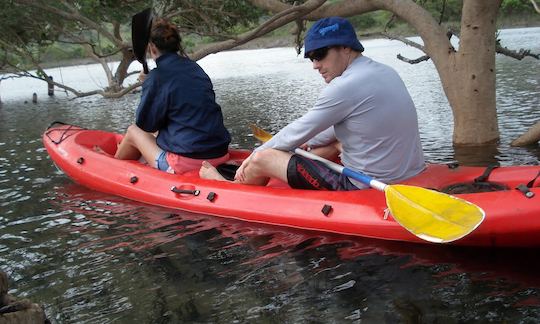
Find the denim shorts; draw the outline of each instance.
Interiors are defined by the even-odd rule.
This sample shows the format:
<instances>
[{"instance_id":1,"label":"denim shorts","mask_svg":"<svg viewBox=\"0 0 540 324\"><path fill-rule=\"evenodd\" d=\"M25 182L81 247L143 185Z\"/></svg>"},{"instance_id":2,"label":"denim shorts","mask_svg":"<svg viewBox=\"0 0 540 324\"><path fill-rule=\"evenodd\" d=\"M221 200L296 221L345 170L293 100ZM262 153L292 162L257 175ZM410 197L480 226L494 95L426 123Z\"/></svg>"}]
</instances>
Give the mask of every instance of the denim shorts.
<instances>
[{"instance_id":1,"label":"denim shorts","mask_svg":"<svg viewBox=\"0 0 540 324\"><path fill-rule=\"evenodd\" d=\"M155 160L156 164L156 168L162 171L164 171L168 172L170 168L166 158L167 152L163 150L161 150L161 151L157 156Z\"/></svg>"}]
</instances>

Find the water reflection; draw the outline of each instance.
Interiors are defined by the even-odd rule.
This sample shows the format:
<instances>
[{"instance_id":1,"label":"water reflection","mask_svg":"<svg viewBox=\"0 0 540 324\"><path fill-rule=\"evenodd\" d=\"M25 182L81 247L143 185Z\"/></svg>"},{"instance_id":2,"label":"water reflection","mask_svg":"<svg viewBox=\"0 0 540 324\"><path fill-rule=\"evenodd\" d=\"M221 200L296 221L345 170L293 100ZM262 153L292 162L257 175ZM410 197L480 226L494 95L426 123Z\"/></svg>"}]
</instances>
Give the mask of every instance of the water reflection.
<instances>
[{"instance_id":1,"label":"water reflection","mask_svg":"<svg viewBox=\"0 0 540 324\"><path fill-rule=\"evenodd\" d=\"M391 322L407 321L418 317L438 321L451 317L458 321L470 321L476 318L518 318L534 311L540 304L534 297L540 282L535 274L540 268L533 251L520 252L499 250L438 247L329 235L250 224L242 222L151 207L96 193L74 185L68 185L54 202L65 212L57 218L69 220L63 228L66 241L58 245L69 245L60 269L35 279L60 291L66 289L50 308L62 320L78 322L106 321L111 318L125 322L141 319L147 322L206 322L229 323L239 319L243 322L264 322L375 321L384 318ZM91 319L82 314L100 314ZM64 287L68 281L75 288Z\"/></svg>"},{"instance_id":2,"label":"water reflection","mask_svg":"<svg viewBox=\"0 0 540 324\"><path fill-rule=\"evenodd\" d=\"M454 156L454 160L464 165L473 166L478 166L499 165L501 154L499 148L499 144L486 144L480 147L453 146Z\"/></svg>"}]
</instances>

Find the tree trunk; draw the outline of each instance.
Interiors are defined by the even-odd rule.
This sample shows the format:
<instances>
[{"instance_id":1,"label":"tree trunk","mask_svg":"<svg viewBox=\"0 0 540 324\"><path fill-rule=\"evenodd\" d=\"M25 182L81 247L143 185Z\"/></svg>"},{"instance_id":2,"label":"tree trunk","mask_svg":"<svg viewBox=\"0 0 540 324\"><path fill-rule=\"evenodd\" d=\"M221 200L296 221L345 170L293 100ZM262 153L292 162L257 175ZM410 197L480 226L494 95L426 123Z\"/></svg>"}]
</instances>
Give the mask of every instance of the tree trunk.
<instances>
[{"instance_id":1,"label":"tree trunk","mask_svg":"<svg viewBox=\"0 0 540 324\"><path fill-rule=\"evenodd\" d=\"M496 107L496 78L495 71L496 19L501 0L465 0L463 6L461 26L460 46L458 51L449 55L449 59L439 70L443 87L453 111L454 121L454 130L453 139L454 145L479 145L498 141L499 135Z\"/></svg>"},{"instance_id":2,"label":"tree trunk","mask_svg":"<svg viewBox=\"0 0 540 324\"><path fill-rule=\"evenodd\" d=\"M134 60L134 57L132 52L127 49L125 49L121 51L122 55L122 58L117 68L115 73L115 77L114 77L119 87L121 87L128 74L128 69L130 65Z\"/></svg>"}]
</instances>

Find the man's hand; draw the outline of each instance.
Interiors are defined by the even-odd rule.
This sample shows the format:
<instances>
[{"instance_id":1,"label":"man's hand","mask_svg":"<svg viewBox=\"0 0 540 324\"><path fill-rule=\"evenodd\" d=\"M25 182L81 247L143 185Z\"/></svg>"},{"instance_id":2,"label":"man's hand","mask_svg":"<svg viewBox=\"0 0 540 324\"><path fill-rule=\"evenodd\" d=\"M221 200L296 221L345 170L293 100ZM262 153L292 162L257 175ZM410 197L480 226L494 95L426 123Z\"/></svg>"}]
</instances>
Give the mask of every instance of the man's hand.
<instances>
[{"instance_id":1,"label":"man's hand","mask_svg":"<svg viewBox=\"0 0 540 324\"><path fill-rule=\"evenodd\" d=\"M253 152L249 157L245 159L237 170L235 174L235 178L234 179L239 182L245 182L246 180L245 168L246 168L250 161L252 156L253 156Z\"/></svg>"}]
</instances>

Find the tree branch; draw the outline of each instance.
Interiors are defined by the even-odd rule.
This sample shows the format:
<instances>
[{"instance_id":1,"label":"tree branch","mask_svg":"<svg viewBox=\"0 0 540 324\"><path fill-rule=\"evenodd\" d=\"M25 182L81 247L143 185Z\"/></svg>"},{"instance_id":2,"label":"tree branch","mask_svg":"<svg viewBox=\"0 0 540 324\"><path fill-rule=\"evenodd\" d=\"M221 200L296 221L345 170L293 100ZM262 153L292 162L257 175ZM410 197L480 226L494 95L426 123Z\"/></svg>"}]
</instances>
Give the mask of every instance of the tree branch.
<instances>
[{"instance_id":1,"label":"tree branch","mask_svg":"<svg viewBox=\"0 0 540 324\"><path fill-rule=\"evenodd\" d=\"M142 82L138 82L133 84L132 84L125 88L120 91L116 92L106 92L102 95L106 98L119 98L130 92L139 87L142 85Z\"/></svg>"},{"instance_id":2,"label":"tree branch","mask_svg":"<svg viewBox=\"0 0 540 324\"><path fill-rule=\"evenodd\" d=\"M58 43L71 44L82 45L87 46L91 48L92 54L99 58L105 58L116 55L117 54L123 50L125 49L123 48L118 48L114 51L110 53L102 54L104 53L98 53L96 49L96 45L88 41L83 39L78 39L80 40L57 40ZM77 37L72 37L75 38Z\"/></svg>"},{"instance_id":3,"label":"tree branch","mask_svg":"<svg viewBox=\"0 0 540 324\"><path fill-rule=\"evenodd\" d=\"M401 41L407 45L418 49L425 53L425 51L424 46L421 45L404 37L396 35L390 34L385 32L379 34L389 39ZM420 57L416 59L410 59L405 57L398 53L397 58L397 59L410 64L417 64L421 62L426 61L430 59L430 55L425 55Z\"/></svg>"},{"instance_id":4,"label":"tree branch","mask_svg":"<svg viewBox=\"0 0 540 324\"><path fill-rule=\"evenodd\" d=\"M19 78L24 77L26 76L18 74L14 73L16 74L7 75L9 76L2 75L0 78L0 82L4 80Z\"/></svg>"},{"instance_id":5,"label":"tree branch","mask_svg":"<svg viewBox=\"0 0 540 324\"><path fill-rule=\"evenodd\" d=\"M527 132L520 136L518 138L511 142L511 146L525 146L529 145L534 144L540 141L540 121L539 121L530 128Z\"/></svg>"},{"instance_id":6,"label":"tree branch","mask_svg":"<svg viewBox=\"0 0 540 324\"><path fill-rule=\"evenodd\" d=\"M113 24L113 32L116 39L117 39L121 42L123 41L122 38L120 30L121 26L119 22L118 21L114 21Z\"/></svg>"},{"instance_id":7,"label":"tree branch","mask_svg":"<svg viewBox=\"0 0 540 324\"><path fill-rule=\"evenodd\" d=\"M390 39L393 39L401 41L407 45L414 47L424 52L425 53L424 47L421 45L417 43L396 35L392 35L385 33L379 33L382 35ZM430 59L430 55L425 55L420 57L416 59L410 59L405 57L398 53L397 58L397 59L410 64L416 64ZM450 28L449 28L446 35L450 41L451 37L456 35L456 32Z\"/></svg>"},{"instance_id":8,"label":"tree branch","mask_svg":"<svg viewBox=\"0 0 540 324\"><path fill-rule=\"evenodd\" d=\"M443 4L441 10L439 18L439 25L441 25L444 18L444 14L446 9L447 0L443 0Z\"/></svg>"},{"instance_id":9,"label":"tree branch","mask_svg":"<svg viewBox=\"0 0 540 324\"><path fill-rule=\"evenodd\" d=\"M397 15L393 14L392 15L388 20L385 25L384 29L385 33L391 26L394 22L396 18L396 16Z\"/></svg>"},{"instance_id":10,"label":"tree branch","mask_svg":"<svg viewBox=\"0 0 540 324\"><path fill-rule=\"evenodd\" d=\"M519 60L521 60L527 56L532 57L538 60L540 59L540 54L537 54L531 53L531 50L527 50L521 49L519 51L511 50L506 47L504 47L500 44L498 40L497 39L496 49L496 53L502 54L513 58Z\"/></svg>"},{"instance_id":11,"label":"tree branch","mask_svg":"<svg viewBox=\"0 0 540 324\"><path fill-rule=\"evenodd\" d=\"M530 0L533 5L534 8L536 12L540 14L540 8L536 2L535 0Z\"/></svg>"},{"instance_id":12,"label":"tree branch","mask_svg":"<svg viewBox=\"0 0 540 324\"><path fill-rule=\"evenodd\" d=\"M416 64L421 62L426 61L430 59L431 58L427 55L422 56L416 59L409 59L404 57L400 54L398 54L397 57L400 60L407 63L412 64Z\"/></svg>"},{"instance_id":13,"label":"tree branch","mask_svg":"<svg viewBox=\"0 0 540 324\"><path fill-rule=\"evenodd\" d=\"M66 1L62 0L60 1L62 5L66 7L69 11L61 10L53 6L46 4L40 3L39 1L31 0L15 0L19 3L41 9L64 18L71 21L76 21L81 23L86 26L90 27L98 32L102 34L106 37L118 47L123 47L129 45L123 43L121 39L118 39L105 28L99 24L88 18L80 14L76 8L71 4Z\"/></svg>"},{"instance_id":14,"label":"tree branch","mask_svg":"<svg viewBox=\"0 0 540 324\"><path fill-rule=\"evenodd\" d=\"M228 40L207 46L189 56L194 60L198 60L210 54L233 48L246 43L286 24L306 15L319 7L327 1L325 0L310 0L299 6L290 6L286 9L276 14L264 23L255 29L242 34L234 39ZM252 0L253 3L258 1Z\"/></svg>"},{"instance_id":15,"label":"tree branch","mask_svg":"<svg viewBox=\"0 0 540 324\"><path fill-rule=\"evenodd\" d=\"M297 19L296 22L295 38L296 50L297 55L300 55L303 44L302 33L305 31L306 25L305 21L301 19Z\"/></svg>"},{"instance_id":16,"label":"tree branch","mask_svg":"<svg viewBox=\"0 0 540 324\"><path fill-rule=\"evenodd\" d=\"M433 17L430 13L412 0L402 0L398 1L392 0L344 0L339 2L329 2L305 15L302 19L311 20L316 20L324 17L335 16L349 17L381 9L391 12L408 23L415 28L423 40L425 45L423 51L433 57L446 61L448 60L448 56L456 52L449 40L445 39L445 31ZM250 0L251 3L263 9L273 12L278 12L291 7L291 5L275 0Z\"/></svg>"},{"instance_id":17,"label":"tree branch","mask_svg":"<svg viewBox=\"0 0 540 324\"><path fill-rule=\"evenodd\" d=\"M51 81L46 74L43 76L37 75L25 70L19 70L22 77L23 76L28 77L36 79L41 80L48 83L48 84L52 84L58 87L74 94L78 97L81 92L80 92L75 89L58 82L54 81Z\"/></svg>"},{"instance_id":18,"label":"tree branch","mask_svg":"<svg viewBox=\"0 0 540 324\"><path fill-rule=\"evenodd\" d=\"M384 32L380 34L382 35L389 39L396 40L400 41L407 45L415 48L421 50L419 51L425 52L425 48L424 46L420 44L410 40L402 36L397 35Z\"/></svg>"}]
</instances>

